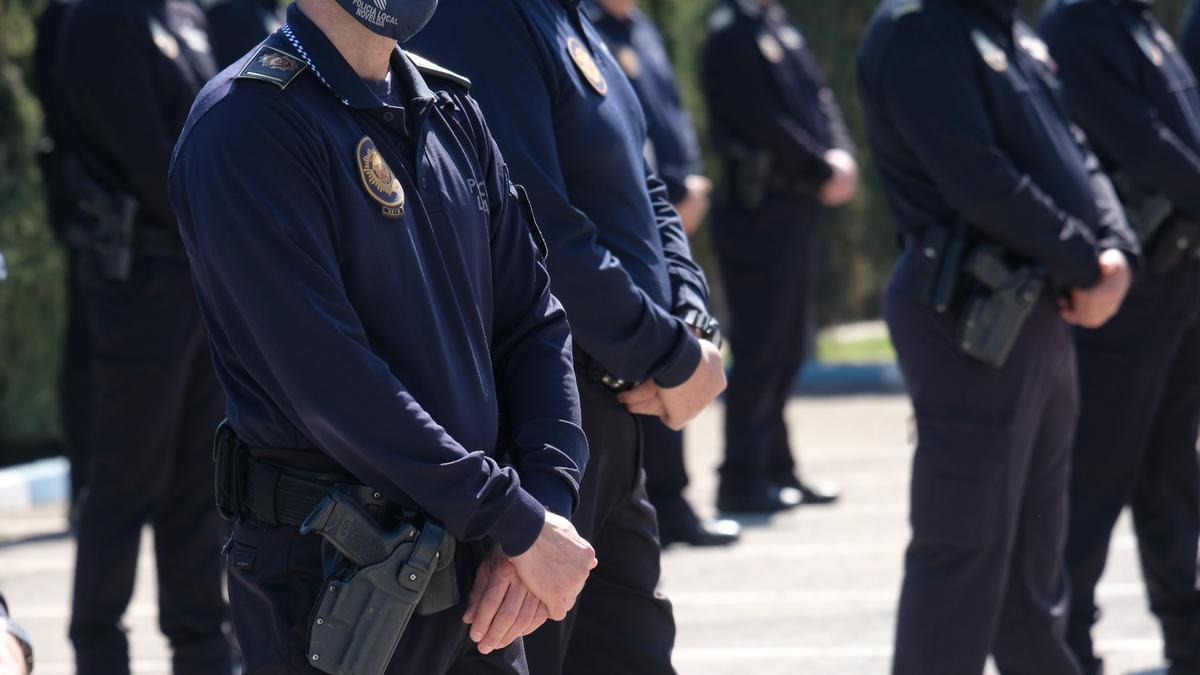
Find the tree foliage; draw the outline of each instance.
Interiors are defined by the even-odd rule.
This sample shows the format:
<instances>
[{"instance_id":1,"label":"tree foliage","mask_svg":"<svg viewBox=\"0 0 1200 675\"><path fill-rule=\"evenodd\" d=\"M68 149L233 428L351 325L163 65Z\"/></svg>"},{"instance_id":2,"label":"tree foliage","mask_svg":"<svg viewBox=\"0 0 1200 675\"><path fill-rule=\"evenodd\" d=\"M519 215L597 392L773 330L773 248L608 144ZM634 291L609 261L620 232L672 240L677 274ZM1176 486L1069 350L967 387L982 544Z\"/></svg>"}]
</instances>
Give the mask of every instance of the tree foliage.
<instances>
[{"instance_id":1,"label":"tree foliage","mask_svg":"<svg viewBox=\"0 0 1200 675\"><path fill-rule=\"evenodd\" d=\"M64 309L63 260L47 228L36 159L42 118L30 82L35 19L46 0L0 0L0 247L8 261L9 279L0 284L0 443L52 437L57 434L56 387ZM881 289L896 251L887 210L867 150L854 82L854 58L861 31L876 4L873 0L784 0L792 16L802 28L841 103L862 154L864 188L852 204L827 215L822 224L816 265L816 298L822 323L877 316ZM705 115L697 84L698 51L705 35L705 22L712 0L642 0L661 25L678 68L684 97L704 135ZM1185 0L1158 2L1158 9L1166 26L1176 26ZM697 257L706 262L712 259L703 233L697 243ZM1027 16L1037 4L1026 2ZM709 161L709 170L716 175L718 167ZM730 95L736 95L736 83L730 83Z\"/></svg>"}]
</instances>

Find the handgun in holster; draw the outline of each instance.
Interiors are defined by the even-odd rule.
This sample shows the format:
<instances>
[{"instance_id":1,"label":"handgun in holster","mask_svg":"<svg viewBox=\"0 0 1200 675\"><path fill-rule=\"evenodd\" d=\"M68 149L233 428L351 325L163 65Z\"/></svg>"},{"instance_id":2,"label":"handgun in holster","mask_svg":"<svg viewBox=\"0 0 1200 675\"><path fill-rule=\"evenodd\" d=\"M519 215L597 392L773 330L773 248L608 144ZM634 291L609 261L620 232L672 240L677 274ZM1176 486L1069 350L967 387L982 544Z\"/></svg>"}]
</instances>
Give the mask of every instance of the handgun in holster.
<instances>
[{"instance_id":1,"label":"handgun in holster","mask_svg":"<svg viewBox=\"0 0 1200 675\"><path fill-rule=\"evenodd\" d=\"M312 612L307 635L307 655L311 666L330 675L383 675L414 613L426 615L448 609L459 602L452 564L456 540L438 523L430 517L419 523L405 522L388 532L381 529L375 519L355 501L335 489L323 500L300 528L301 534L318 533L344 560L326 580Z\"/></svg>"},{"instance_id":2,"label":"handgun in holster","mask_svg":"<svg viewBox=\"0 0 1200 675\"><path fill-rule=\"evenodd\" d=\"M737 142L726 142L720 151L726 160L725 166L734 204L747 210L755 210L761 207L766 200L769 182L774 163L771 153L765 150L753 147Z\"/></svg>"},{"instance_id":3,"label":"handgun in holster","mask_svg":"<svg viewBox=\"0 0 1200 675\"><path fill-rule=\"evenodd\" d=\"M127 280L130 276L134 255L136 217L139 209L138 202L131 196L122 192L109 191L90 178L81 175L77 183L79 192L78 211L89 220L90 227L85 228L87 235L86 243L95 255L102 275L107 279L120 281Z\"/></svg>"},{"instance_id":4,"label":"handgun in holster","mask_svg":"<svg viewBox=\"0 0 1200 675\"><path fill-rule=\"evenodd\" d=\"M1010 266L1000 248L992 245L976 245L966 257L963 269L964 275L973 282L973 287L959 317L956 339L959 348L964 354L995 368L1003 366L1017 341L1025 323L1045 289L1045 272L1036 265Z\"/></svg>"}]
</instances>

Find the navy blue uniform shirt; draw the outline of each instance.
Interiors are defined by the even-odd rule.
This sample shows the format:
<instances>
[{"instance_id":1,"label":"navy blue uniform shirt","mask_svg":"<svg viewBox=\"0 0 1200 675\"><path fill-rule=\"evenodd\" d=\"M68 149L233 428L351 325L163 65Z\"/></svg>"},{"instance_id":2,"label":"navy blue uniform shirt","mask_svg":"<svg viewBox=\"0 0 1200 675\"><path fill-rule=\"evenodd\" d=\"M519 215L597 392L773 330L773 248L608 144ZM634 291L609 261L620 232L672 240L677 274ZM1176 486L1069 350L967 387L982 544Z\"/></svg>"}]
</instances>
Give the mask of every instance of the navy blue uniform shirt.
<instances>
[{"instance_id":1,"label":"navy blue uniform shirt","mask_svg":"<svg viewBox=\"0 0 1200 675\"><path fill-rule=\"evenodd\" d=\"M1192 217L1200 217L1200 117L1200 97L1192 71L1174 45L1174 41L1153 15L1153 4L1142 0L1054 0L1046 8L1039 27L1057 64L1071 112L1087 134L1107 168L1121 170L1145 189L1163 194Z\"/></svg>"},{"instance_id":2,"label":"navy blue uniform shirt","mask_svg":"<svg viewBox=\"0 0 1200 675\"><path fill-rule=\"evenodd\" d=\"M687 240L661 181L648 170L643 152L647 132L640 102L625 76L576 0L443 0L430 24L410 44L413 49L475 79L474 92L509 163L514 179L528 188L551 251L549 264L554 290L567 309L575 341L619 379L635 382L653 378L664 387L680 385L693 373L701 357L698 341L673 313L707 308L707 284L691 258Z\"/></svg>"},{"instance_id":3,"label":"navy blue uniform shirt","mask_svg":"<svg viewBox=\"0 0 1200 675\"><path fill-rule=\"evenodd\" d=\"M1183 18L1179 37L1178 46L1186 61L1195 73L1200 69L1200 2L1193 0L1189 5Z\"/></svg>"},{"instance_id":4,"label":"navy blue uniform shirt","mask_svg":"<svg viewBox=\"0 0 1200 675\"><path fill-rule=\"evenodd\" d=\"M541 531L545 507L568 517L573 509L586 453L564 312L553 296L531 232L528 206L512 183L474 101L454 82L438 75L430 87L409 56L397 51L390 71L403 107L383 105L315 26L293 4L285 28L215 79L200 95L172 162L171 187L221 382L229 397L228 418L240 437L252 446L318 450L310 460L326 457L398 502L416 502L463 540L496 539L510 556L526 550ZM497 462L510 455L511 468Z\"/></svg>"},{"instance_id":5,"label":"navy blue uniform shirt","mask_svg":"<svg viewBox=\"0 0 1200 675\"><path fill-rule=\"evenodd\" d=\"M224 68L241 58L248 51L256 46L268 35L278 29L282 22L283 10L278 0L200 0L208 20L214 55L220 68Z\"/></svg>"},{"instance_id":6,"label":"navy blue uniform shirt","mask_svg":"<svg viewBox=\"0 0 1200 675\"><path fill-rule=\"evenodd\" d=\"M709 34L702 53L702 82L710 110L712 139L719 153L733 143L773 152L774 165L797 182L819 188L833 175L823 156L832 148L855 151L839 107L800 31L790 23L784 10L776 1L764 6L753 0L719 0L708 21Z\"/></svg>"},{"instance_id":7,"label":"navy blue uniform shirt","mask_svg":"<svg viewBox=\"0 0 1200 675\"><path fill-rule=\"evenodd\" d=\"M872 150L900 231L914 234L933 224L947 227L962 221L1013 253L1042 264L1058 287L1089 287L1099 278L1098 253L1112 247L1134 254L1138 249L1113 190L1081 132L1070 124L1045 45L1028 28L1014 18L1015 0L885 0L871 20L859 53L859 84Z\"/></svg>"},{"instance_id":8,"label":"navy blue uniform shirt","mask_svg":"<svg viewBox=\"0 0 1200 675\"><path fill-rule=\"evenodd\" d=\"M106 189L131 195L139 204L137 226L175 231L175 220L167 190L167 171L174 145L196 95L217 70L213 60L205 16L193 0L78 0L68 11L58 41L57 70L65 108L64 125L70 129L64 140L81 154L85 170Z\"/></svg>"},{"instance_id":9,"label":"navy blue uniform shirt","mask_svg":"<svg viewBox=\"0 0 1200 675\"><path fill-rule=\"evenodd\" d=\"M701 173L700 149L694 125L682 102L672 65L660 33L650 18L636 8L627 19L609 14L596 0L588 0L588 15L631 83L641 103L646 120L649 143L647 154L654 172L666 185L669 199L676 204L687 198L686 177Z\"/></svg>"}]
</instances>

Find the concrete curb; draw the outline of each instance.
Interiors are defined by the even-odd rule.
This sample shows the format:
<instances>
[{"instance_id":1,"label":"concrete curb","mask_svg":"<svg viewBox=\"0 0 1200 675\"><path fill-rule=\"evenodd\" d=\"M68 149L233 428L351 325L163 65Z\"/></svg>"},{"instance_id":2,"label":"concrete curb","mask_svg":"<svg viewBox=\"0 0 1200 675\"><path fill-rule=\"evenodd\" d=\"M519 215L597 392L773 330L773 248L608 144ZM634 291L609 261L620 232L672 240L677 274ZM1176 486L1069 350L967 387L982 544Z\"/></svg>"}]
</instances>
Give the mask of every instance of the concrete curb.
<instances>
[{"instance_id":1,"label":"concrete curb","mask_svg":"<svg viewBox=\"0 0 1200 675\"><path fill-rule=\"evenodd\" d=\"M58 457L10 467L0 470L0 514L27 512L37 506L65 499L68 493L69 475L69 465L65 458Z\"/></svg>"},{"instance_id":2,"label":"concrete curb","mask_svg":"<svg viewBox=\"0 0 1200 675\"><path fill-rule=\"evenodd\" d=\"M794 392L804 396L823 396L902 392L904 388L898 367L894 363L872 364L833 364L809 363L797 379ZM69 488L69 464L64 458L58 457L0 469L0 515L26 512L38 506L66 499Z\"/></svg>"}]
</instances>

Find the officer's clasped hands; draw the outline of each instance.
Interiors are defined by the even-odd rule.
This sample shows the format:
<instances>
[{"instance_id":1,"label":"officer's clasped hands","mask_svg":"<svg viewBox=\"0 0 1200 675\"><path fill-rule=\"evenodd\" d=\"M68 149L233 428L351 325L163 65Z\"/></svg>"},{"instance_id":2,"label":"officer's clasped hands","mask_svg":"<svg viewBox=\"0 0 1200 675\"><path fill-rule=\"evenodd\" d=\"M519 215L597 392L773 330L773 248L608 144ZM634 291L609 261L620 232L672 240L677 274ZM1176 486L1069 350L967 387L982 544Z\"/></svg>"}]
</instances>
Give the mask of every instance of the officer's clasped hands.
<instances>
[{"instance_id":1,"label":"officer's clasped hands","mask_svg":"<svg viewBox=\"0 0 1200 675\"><path fill-rule=\"evenodd\" d=\"M619 399L632 413L659 417L665 425L675 430L681 430L723 392L726 386L724 363L719 349L708 340L700 339L701 359L695 370L688 380L676 387L668 388L661 387L652 381L648 381L631 390L620 395Z\"/></svg>"},{"instance_id":2,"label":"officer's clasped hands","mask_svg":"<svg viewBox=\"0 0 1200 675\"><path fill-rule=\"evenodd\" d=\"M494 650L506 647L518 638L529 634L544 624L549 617L549 608L538 599L520 579L512 563L497 546L479 567L463 619L464 623L472 626L470 633L471 639L477 643L480 653L487 654Z\"/></svg>"},{"instance_id":3,"label":"officer's clasped hands","mask_svg":"<svg viewBox=\"0 0 1200 675\"><path fill-rule=\"evenodd\" d=\"M832 177L822 186L819 196L820 202L826 206L839 206L844 204L852 198L857 190L858 180L858 166L852 154L840 148L833 148L826 153L824 159L833 171Z\"/></svg>"},{"instance_id":4,"label":"officer's clasped hands","mask_svg":"<svg viewBox=\"0 0 1200 675\"><path fill-rule=\"evenodd\" d=\"M531 593L547 606L549 619L561 621L573 606L587 579L590 571L597 565L594 547L581 537L568 519L548 511L543 529L532 547L524 553L511 559L518 576Z\"/></svg>"},{"instance_id":5,"label":"officer's clasped hands","mask_svg":"<svg viewBox=\"0 0 1200 675\"><path fill-rule=\"evenodd\" d=\"M1114 316L1120 307L1130 287L1132 275L1124 253L1113 248L1103 252L1099 258L1101 276L1094 285L1086 289L1071 289L1069 298L1061 298L1059 302L1060 312L1066 322L1086 328L1098 328Z\"/></svg>"}]
</instances>

